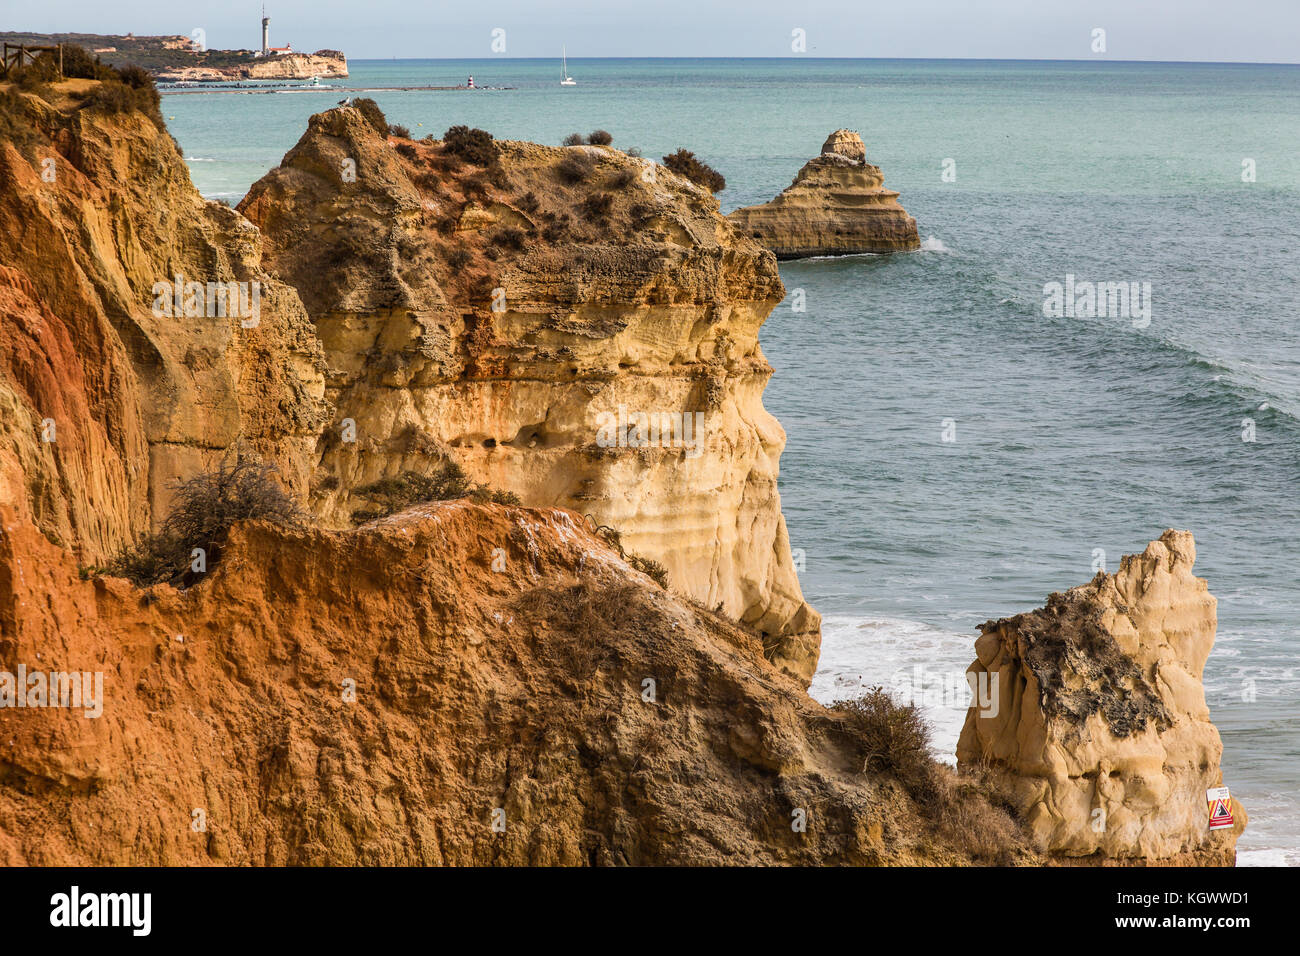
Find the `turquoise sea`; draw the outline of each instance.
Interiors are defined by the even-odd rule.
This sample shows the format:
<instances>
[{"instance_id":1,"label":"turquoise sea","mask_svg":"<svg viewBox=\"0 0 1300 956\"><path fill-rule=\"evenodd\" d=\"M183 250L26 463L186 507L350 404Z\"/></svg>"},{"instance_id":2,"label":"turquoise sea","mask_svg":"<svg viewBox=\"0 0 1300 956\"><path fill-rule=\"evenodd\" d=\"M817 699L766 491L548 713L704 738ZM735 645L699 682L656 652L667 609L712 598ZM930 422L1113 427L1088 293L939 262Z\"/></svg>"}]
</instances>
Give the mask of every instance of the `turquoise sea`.
<instances>
[{"instance_id":1,"label":"turquoise sea","mask_svg":"<svg viewBox=\"0 0 1300 956\"><path fill-rule=\"evenodd\" d=\"M1135 63L839 60L569 60L577 87L559 87L559 62L499 59L464 61L354 61L342 87L475 83L507 90L372 93L390 118L421 136L464 122L505 138L557 143L569 132L608 129L618 146L656 157L685 145L726 175L723 210L772 198L836 127L856 128L922 232L920 253L782 263L785 286L802 291L807 311L795 312L793 295L769 318L761 340L775 371L764 402L789 432L780 488L806 596L826 617L822 664L812 692L826 702L874 684L897 688L952 680L970 662L977 623L1041 605L1049 592L1088 581L1098 560L1109 570L1168 527L1191 529L1198 540L1197 568L1219 600L1219 638L1206 670L1207 697L1224 741L1225 782L1252 815L1239 851L1242 864L1300 864L1300 215L1300 66ZM308 116L352 93L284 88L278 93L167 95L163 109L204 195L236 201L299 138ZM1044 285L1067 278L1151 284L1151 321L1045 317ZM927 694L938 749L951 754L966 706L949 694Z\"/></svg>"}]
</instances>

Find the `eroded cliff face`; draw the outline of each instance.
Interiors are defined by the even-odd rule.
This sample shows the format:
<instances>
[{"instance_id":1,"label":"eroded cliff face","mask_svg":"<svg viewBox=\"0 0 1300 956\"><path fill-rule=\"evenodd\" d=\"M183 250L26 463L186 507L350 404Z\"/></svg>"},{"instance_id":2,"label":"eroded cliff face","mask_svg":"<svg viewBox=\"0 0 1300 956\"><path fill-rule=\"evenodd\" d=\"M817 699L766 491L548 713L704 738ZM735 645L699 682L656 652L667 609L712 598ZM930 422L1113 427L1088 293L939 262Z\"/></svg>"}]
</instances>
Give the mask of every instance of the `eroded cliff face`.
<instances>
[{"instance_id":1,"label":"eroded cliff face","mask_svg":"<svg viewBox=\"0 0 1300 956\"><path fill-rule=\"evenodd\" d=\"M0 116L0 542L0 864L1040 863L979 779L936 768L882 770L882 746L847 711L823 709L803 692L817 649L792 573L774 482L782 435L759 402L769 370L756 343L757 327L782 292L769 255L733 233L707 192L612 150L503 144L491 169L448 161L441 145L384 139L351 108L316 116L306 138L244 204L271 239L235 212L199 199L169 138L141 113L106 115L75 107L66 83L53 105L27 95ZM1218 782L1218 744L1198 683L1213 634L1213 600L1191 574L1191 537L1168 535L1116 574L987 630L978 664L1017 690L1000 723L974 717L963 738L963 763L991 764L1052 854L1085 854L1094 791L1117 831L1104 861L1225 861L1228 836L1192 841L1193 789ZM238 446L268 458L329 528L236 524L217 564L185 590L84 577L82 568L145 532L166 511L169 482L208 468ZM351 530L356 490L377 477L421 468L445 454L539 508L449 502L422 505ZM259 316L158 313L155 284L175 279L261 283ZM80 706L14 705L12 677L22 670L97 675L103 689ZM706 413L698 447L631 443L618 412L694 411ZM633 550L663 559L681 591L719 599L702 606L629 568L582 515L622 527ZM719 603L755 623L754 630L707 610ZM614 443L601 442L602 411L615 412Z\"/></svg>"},{"instance_id":2,"label":"eroded cliff face","mask_svg":"<svg viewBox=\"0 0 1300 956\"><path fill-rule=\"evenodd\" d=\"M340 51L323 50L313 53L298 53L274 55L258 59L251 58L229 66L193 66L177 65L157 71L158 79L166 81L225 81L237 79L310 79L314 77L345 78L349 76L346 56Z\"/></svg>"},{"instance_id":3,"label":"eroded cliff face","mask_svg":"<svg viewBox=\"0 0 1300 956\"><path fill-rule=\"evenodd\" d=\"M1236 841L1246 823L1245 811L1233 799L1234 828L1209 832L1206 790L1224 785L1220 763L1222 745L1206 704L1201 676L1217 629L1216 602L1205 581L1192 575L1196 549L1191 533L1169 530L1140 555L1124 557L1119 570L1049 599L1046 608L985 624L970 671L978 681L997 682L999 706L969 712L958 745L959 765L988 767L1011 793L1040 849L1070 862L1233 865Z\"/></svg>"},{"instance_id":4,"label":"eroded cliff face","mask_svg":"<svg viewBox=\"0 0 1300 956\"><path fill-rule=\"evenodd\" d=\"M274 463L290 486L305 496L315 441L324 420L323 356L297 294L261 269L258 231L232 209L201 199L171 138L140 112L106 114L74 106L73 95L94 85L85 80L59 84L55 103L17 92L6 108L11 135L0 143L0 501L31 517L49 538L75 551L87 565L98 562L133 540L167 512L173 480L204 470L239 443ZM208 315L194 308L159 314L155 284L177 282L242 282L251 303L247 314ZM253 283L258 284L256 323L251 306Z\"/></svg>"},{"instance_id":5,"label":"eroded cliff face","mask_svg":"<svg viewBox=\"0 0 1300 956\"><path fill-rule=\"evenodd\" d=\"M730 227L710 193L654 164L602 147L552 147L501 141L488 167L460 160L441 143L383 137L355 107L315 115L300 143L252 189L240 208L264 233L268 268L299 289L325 351L334 420L321 438L311 508L328 525L347 528L361 501L355 491L385 476L425 471L442 455L453 456L475 479L519 495L526 505L567 507L621 531L629 550L664 564L673 587L764 632L773 659L807 681L816 667L821 621L802 599L776 486L784 432L760 401L771 370L758 344L758 328L784 294L773 257Z\"/></svg>"},{"instance_id":6,"label":"eroded cliff face","mask_svg":"<svg viewBox=\"0 0 1300 956\"><path fill-rule=\"evenodd\" d=\"M899 192L884 188L881 168L867 163L865 147L859 133L849 130L836 130L825 141L820 154L803 166L790 186L769 203L737 209L727 216L742 234L750 236L783 259L861 253L883 253L918 249L920 245L916 222L898 202Z\"/></svg>"},{"instance_id":7,"label":"eroded cliff face","mask_svg":"<svg viewBox=\"0 0 1300 956\"><path fill-rule=\"evenodd\" d=\"M687 603L632 570L572 512L446 502L418 508L350 532L294 531L256 522L237 526L220 565L197 588L137 590L120 579L79 580L76 561L0 507L0 662L104 674L98 717L84 716L85 708L0 709L0 863L125 865L856 864L965 864L984 860L1033 861L1006 817L988 807L964 817L972 796L944 820L929 819L891 778L865 773L860 743L842 716L811 701L800 682L771 666L757 637ZM973 850L969 823L1002 819Z\"/></svg>"}]
</instances>

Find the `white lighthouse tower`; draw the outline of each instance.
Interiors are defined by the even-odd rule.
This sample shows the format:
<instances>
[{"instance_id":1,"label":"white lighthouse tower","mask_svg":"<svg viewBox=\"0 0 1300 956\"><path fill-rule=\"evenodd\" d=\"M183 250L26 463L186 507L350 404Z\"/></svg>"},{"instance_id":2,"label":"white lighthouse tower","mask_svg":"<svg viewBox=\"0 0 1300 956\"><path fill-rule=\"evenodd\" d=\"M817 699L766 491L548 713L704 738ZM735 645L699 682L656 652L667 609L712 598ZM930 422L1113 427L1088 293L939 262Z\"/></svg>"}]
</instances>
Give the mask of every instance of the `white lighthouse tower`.
<instances>
[{"instance_id":1,"label":"white lighthouse tower","mask_svg":"<svg viewBox=\"0 0 1300 956\"><path fill-rule=\"evenodd\" d=\"M265 8L263 5L263 14L261 22L262 30L262 38L261 55L264 56L268 55L269 49L269 28L270 18L266 15Z\"/></svg>"}]
</instances>

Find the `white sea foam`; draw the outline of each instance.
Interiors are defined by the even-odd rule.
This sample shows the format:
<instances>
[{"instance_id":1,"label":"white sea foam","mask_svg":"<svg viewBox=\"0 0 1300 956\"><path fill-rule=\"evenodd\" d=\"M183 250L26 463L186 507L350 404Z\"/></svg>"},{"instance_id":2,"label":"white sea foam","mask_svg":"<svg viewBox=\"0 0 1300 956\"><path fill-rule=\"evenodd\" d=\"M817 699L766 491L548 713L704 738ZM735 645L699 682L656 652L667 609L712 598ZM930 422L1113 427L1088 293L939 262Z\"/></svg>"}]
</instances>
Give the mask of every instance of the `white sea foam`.
<instances>
[{"instance_id":1,"label":"white sea foam","mask_svg":"<svg viewBox=\"0 0 1300 956\"><path fill-rule=\"evenodd\" d=\"M920 247L921 251L925 251L942 252L946 253L952 251L938 237L930 236L922 240Z\"/></svg>"}]
</instances>

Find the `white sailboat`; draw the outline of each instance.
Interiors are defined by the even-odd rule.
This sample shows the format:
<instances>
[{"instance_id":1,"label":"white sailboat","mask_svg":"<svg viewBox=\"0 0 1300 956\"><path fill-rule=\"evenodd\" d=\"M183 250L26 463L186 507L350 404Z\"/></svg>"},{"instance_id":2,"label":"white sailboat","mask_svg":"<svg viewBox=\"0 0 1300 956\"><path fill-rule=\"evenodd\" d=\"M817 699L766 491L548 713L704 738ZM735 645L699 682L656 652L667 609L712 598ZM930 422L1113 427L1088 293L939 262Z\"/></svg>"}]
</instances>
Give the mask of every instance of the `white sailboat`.
<instances>
[{"instance_id":1,"label":"white sailboat","mask_svg":"<svg viewBox=\"0 0 1300 956\"><path fill-rule=\"evenodd\" d=\"M562 79L559 84L562 86L575 86L577 81L567 74L567 50L562 47Z\"/></svg>"}]
</instances>

